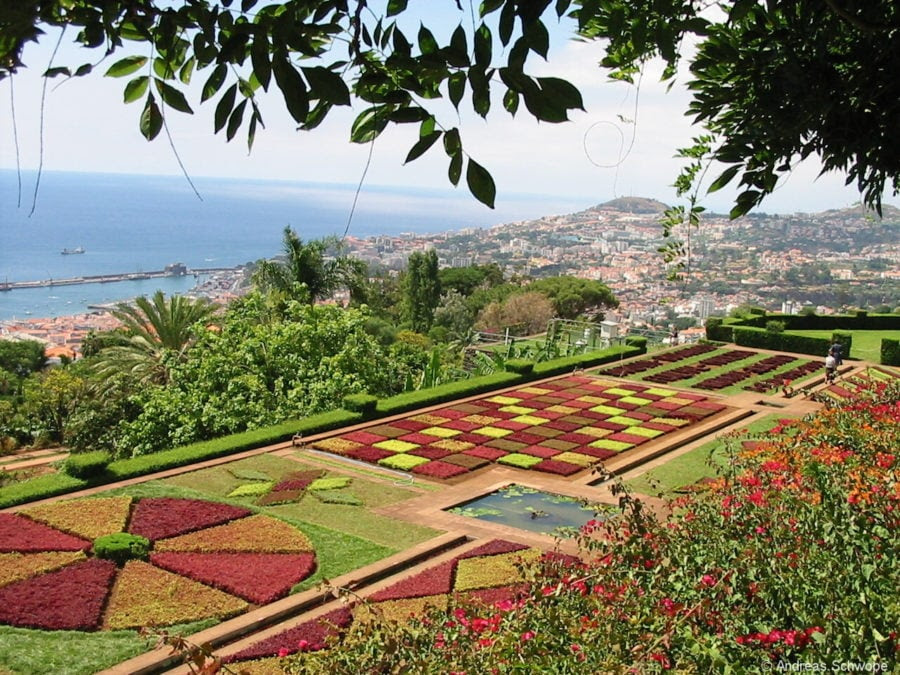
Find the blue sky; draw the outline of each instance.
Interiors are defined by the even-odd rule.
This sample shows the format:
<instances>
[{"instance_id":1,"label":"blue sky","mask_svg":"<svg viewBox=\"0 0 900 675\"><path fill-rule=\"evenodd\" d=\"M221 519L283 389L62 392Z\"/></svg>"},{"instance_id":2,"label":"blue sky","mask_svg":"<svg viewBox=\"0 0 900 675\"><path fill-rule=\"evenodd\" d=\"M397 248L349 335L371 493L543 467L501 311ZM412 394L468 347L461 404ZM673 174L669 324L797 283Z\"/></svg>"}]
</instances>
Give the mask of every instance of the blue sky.
<instances>
[{"instance_id":1,"label":"blue sky","mask_svg":"<svg viewBox=\"0 0 900 675\"><path fill-rule=\"evenodd\" d=\"M596 65L601 55L600 45L572 42L567 25L554 29L549 63L533 60L533 74L563 76L580 86L588 111L574 113L570 122L557 125L536 122L525 114L510 119L498 102L487 123L465 109L459 118L449 105L437 109L445 126L460 126L466 148L475 159L491 171L498 185L498 203L517 192L570 198L586 206L620 196L653 197L672 204L676 201L671 184L681 165L673 154L699 132L683 115L689 97L679 83L668 92L658 81L659 67L649 66L639 88L608 80ZM167 119L174 143L190 175L218 176L356 184L361 178L370 148L348 142L351 121L361 108L338 110L314 132L298 132L276 95L263 97L263 114L267 129L259 132L253 152L248 155L242 134L230 143L212 134L214 101L195 107L193 117L173 112ZM123 79L104 78L98 74L61 84L53 79L48 89L43 124L44 168L50 170L125 173L178 174L180 170L164 134L150 144L141 137L137 126L142 104L122 104ZM375 143L365 184L415 188L450 188L446 178L446 158L438 148L406 167L402 161L418 134L415 125L406 125L386 131ZM25 53L29 68L15 75L15 102L20 164L24 168L36 168L39 162L41 78L57 36L51 33ZM843 176L832 174L817 178L818 164L812 161L797 169L761 207L768 212L814 211L847 206L858 200L856 191L843 185ZM0 81L0 168L14 168L16 163L10 112L10 81ZM436 13L436 0L412 0L411 8L428 8L427 24L452 29L458 21L450 1ZM728 210L734 193L725 189L706 198L705 204L718 211ZM77 65L97 56L85 57L74 47L61 48L56 63ZM206 71L195 75L195 83L206 79ZM118 56L97 69L102 73ZM193 105L200 97L189 97Z\"/></svg>"}]
</instances>

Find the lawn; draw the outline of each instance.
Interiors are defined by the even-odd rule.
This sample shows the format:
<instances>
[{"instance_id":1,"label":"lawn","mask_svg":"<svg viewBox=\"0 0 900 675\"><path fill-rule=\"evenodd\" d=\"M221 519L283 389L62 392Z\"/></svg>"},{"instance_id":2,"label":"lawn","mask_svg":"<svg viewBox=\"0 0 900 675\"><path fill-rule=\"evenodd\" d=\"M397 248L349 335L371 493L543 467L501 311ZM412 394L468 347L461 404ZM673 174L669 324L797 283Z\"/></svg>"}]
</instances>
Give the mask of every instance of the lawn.
<instances>
[{"instance_id":1,"label":"lawn","mask_svg":"<svg viewBox=\"0 0 900 675\"><path fill-rule=\"evenodd\" d=\"M881 343L882 338L900 339L900 331L853 330L849 331L852 335L852 341L851 354L853 359L865 360L875 363L880 363ZM835 331L829 330L805 330L803 331L785 331L786 333L809 337L830 339Z\"/></svg>"},{"instance_id":2,"label":"lawn","mask_svg":"<svg viewBox=\"0 0 900 675\"><path fill-rule=\"evenodd\" d=\"M680 489L693 484L702 479L716 477L729 464L729 448L726 439L742 440L769 430L778 423L780 416L772 414L762 417L733 433L721 436L670 460L657 467L626 481L625 485L636 492L648 495L668 495Z\"/></svg>"}]
</instances>

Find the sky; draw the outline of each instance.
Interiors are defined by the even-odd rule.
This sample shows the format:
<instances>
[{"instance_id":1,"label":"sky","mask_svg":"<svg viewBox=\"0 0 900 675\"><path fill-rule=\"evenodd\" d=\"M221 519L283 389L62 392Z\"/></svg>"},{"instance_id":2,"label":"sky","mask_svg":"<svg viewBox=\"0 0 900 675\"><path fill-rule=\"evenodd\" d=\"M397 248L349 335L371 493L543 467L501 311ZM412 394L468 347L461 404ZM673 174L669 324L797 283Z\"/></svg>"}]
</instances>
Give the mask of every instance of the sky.
<instances>
[{"instance_id":1,"label":"sky","mask_svg":"<svg viewBox=\"0 0 900 675\"><path fill-rule=\"evenodd\" d=\"M532 74L564 77L580 87L587 111L571 113L571 121L561 124L537 123L523 109L515 119L504 112L498 100L486 122L467 109L458 116L448 104L437 108L444 126L459 126L466 151L493 174L498 190L498 204L518 193L562 197L590 206L619 196L653 197L670 204L678 202L671 185L682 163L673 156L703 130L693 127L683 113L689 99L682 74L670 92L659 80L660 66L649 65L638 87L608 80L597 65L602 53L600 44L571 41L571 26L553 28L549 63L531 56ZM199 94L188 93L196 114L190 116L173 112L166 117L173 143L189 175L356 184L365 176L363 185L449 190L446 156L439 147L407 166L402 162L417 137L417 124L391 127L370 146L349 143L350 124L362 105L337 110L314 132L297 132L275 88L261 100L266 129L259 132L252 153L247 152L244 130L229 144L222 133L213 136L213 111L217 98L198 106ZM0 168L16 168L36 169L43 158L43 170L176 175L182 170L164 133L149 144L137 130L142 103L122 104L122 91L127 79L104 78L99 74L121 56L114 56L86 78L49 81L41 125L42 71L47 67L58 33L52 33L24 53L28 68L0 82ZM838 173L817 177L821 168L813 160L797 168L759 210L770 212L811 212L848 206L860 198ZM411 8L429 8L425 21L431 26L454 26L459 19L436 8L435 0L412 0ZM63 44L54 64L78 65L98 57ZM727 213L735 193L726 189L704 198L704 206ZM193 84L205 81L208 71L196 73ZM16 126L13 130L11 93L14 97ZM457 190L464 199L466 191L463 180ZM886 196L886 203L899 204L897 199Z\"/></svg>"}]
</instances>

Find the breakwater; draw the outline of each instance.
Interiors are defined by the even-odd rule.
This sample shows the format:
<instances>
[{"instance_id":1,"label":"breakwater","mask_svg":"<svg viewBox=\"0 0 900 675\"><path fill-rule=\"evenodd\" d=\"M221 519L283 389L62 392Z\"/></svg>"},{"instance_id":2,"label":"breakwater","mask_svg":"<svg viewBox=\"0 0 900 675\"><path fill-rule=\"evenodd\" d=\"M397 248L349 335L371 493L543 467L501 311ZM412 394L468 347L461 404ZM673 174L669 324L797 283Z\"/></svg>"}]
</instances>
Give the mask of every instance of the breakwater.
<instances>
[{"instance_id":1,"label":"breakwater","mask_svg":"<svg viewBox=\"0 0 900 675\"><path fill-rule=\"evenodd\" d=\"M17 289L42 288L58 286L68 286L85 284L108 283L127 281L135 281L159 278L178 277L191 275L196 276L232 271L237 268L229 267L205 268L188 268L178 263L166 266L163 270L143 272L122 273L82 276L56 279L52 278L48 279L28 281L0 282L0 291L11 291Z\"/></svg>"}]
</instances>

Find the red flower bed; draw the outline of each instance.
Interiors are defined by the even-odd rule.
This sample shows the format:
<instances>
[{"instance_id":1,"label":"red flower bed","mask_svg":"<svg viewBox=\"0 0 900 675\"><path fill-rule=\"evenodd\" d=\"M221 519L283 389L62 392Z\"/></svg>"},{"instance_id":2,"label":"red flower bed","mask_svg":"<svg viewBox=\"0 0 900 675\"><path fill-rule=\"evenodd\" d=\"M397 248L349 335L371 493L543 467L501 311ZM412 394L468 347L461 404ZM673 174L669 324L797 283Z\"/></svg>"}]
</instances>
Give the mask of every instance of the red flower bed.
<instances>
[{"instance_id":1,"label":"red flower bed","mask_svg":"<svg viewBox=\"0 0 900 675\"><path fill-rule=\"evenodd\" d=\"M541 426L565 432L572 432L585 425L572 422L568 422L562 419L558 419L547 423Z\"/></svg>"},{"instance_id":2,"label":"red flower bed","mask_svg":"<svg viewBox=\"0 0 900 675\"><path fill-rule=\"evenodd\" d=\"M463 451L463 454L470 455L493 461L508 454L506 451L486 446L479 446Z\"/></svg>"},{"instance_id":3,"label":"red flower bed","mask_svg":"<svg viewBox=\"0 0 900 675\"><path fill-rule=\"evenodd\" d=\"M609 440L630 443L634 445L638 445L651 440L650 437L627 433L627 431L613 433L605 438Z\"/></svg>"},{"instance_id":4,"label":"red flower bed","mask_svg":"<svg viewBox=\"0 0 900 675\"><path fill-rule=\"evenodd\" d=\"M545 459L532 467L532 470L537 470L559 475L567 476L581 471L584 467L566 462L549 459Z\"/></svg>"},{"instance_id":5,"label":"red flower bed","mask_svg":"<svg viewBox=\"0 0 900 675\"><path fill-rule=\"evenodd\" d=\"M399 440L420 445L426 445L436 440L437 437L416 432L412 432L401 436L396 439Z\"/></svg>"},{"instance_id":6,"label":"red flower bed","mask_svg":"<svg viewBox=\"0 0 900 675\"><path fill-rule=\"evenodd\" d=\"M520 450L521 453L543 458L546 459L552 457L561 453L563 451L538 445L533 445Z\"/></svg>"},{"instance_id":7,"label":"red flower bed","mask_svg":"<svg viewBox=\"0 0 900 675\"><path fill-rule=\"evenodd\" d=\"M19 515L7 513L0 513L0 552L14 552L75 551L90 549L91 543L80 538L67 534L43 524L31 520Z\"/></svg>"},{"instance_id":8,"label":"red flower bed","mask_svg":"<svg viewBox=\"0 0 900 675\"><path fill-rule=\"evenodd\" d=\"M585 434L573 433L567 433L556 437L556 440L580 444L588 444L598 439L594 436Z\"/></svg>"},{"instance_id":9,"label":"red flower bed","mask_svg":"<svg viewBox=\"0 0 900 675\"><path fill-rule=\"evenodd\" d=\"M311 470L309 471L303 471L293 472L287 475L278 483L273 487L272 492L295 491L304 491L312 482L321 477L324 471L318 470Z\"/></svg>"},{"instance_id":10,"label":"red flower bed","mask_svg":"<svg viewBox=\"0 0 900 675\"><path fill-rule=\"evenodd\" d=\"M227 522L250 515L250 510L225 504L191 499L165 498L145 498L140 500L135 508L127 531L153 540L171 537Z\"/></svg>"},{"instance_id":11,"label":"red flower bed","mask_svg":"<svg viewBox=\"0 0 900 675\"><path fill-rule=\"evenodd\" d=\"M528 584L517 584L515 585L480 589L458 593L457 597L476 604L480 604L486 607L493 607L502 603L515 602L529 595L529 588Z\"/></svg>"},{"instance_id":12,"label":"red flower bed","mask_svg":"<svg viewBox=\"0 0 900 675\"><path fill-rule=\"evenodd\" d=\"M463 420L465 419L456 419L441 425L444 427L465 432L470 432L485 425L484 424Z\"/></svg>"},{"instance_id":13,"label":"red flower bed","mask_svg":"<svg viewBox=\"0 0 900 675\"><path fill-rule=\"evenodd\" d=\"M190 578L239 596L255 604L267 604L286 595L293 586L312 574L316 566L315 555L311 553L290 554L240 553L191 553L165 552L152 554L150 559L152 563L162 568Z\"/></svg>"},{"instance_id":14,"label":"red flower bed","mask_svg":"<svg viewBox=\"0 0 900 675\"><path fill-rule=\"evenodd\" d=\"M260 506L269 506L294 502L300 499L306 490L300 489L293 490L274 490L258 498L255 503Z\"/></svg>"},{"instance_id":15,"label":"red flower bed","mask_svg":"<svg viewBox=\"0 0 900 675\"><path fill-rule=\"evenodd\" d=\"M116 573L116 565L108 560L90 559L63 568L59 570L21 581L0 589L0 622L16 626L55 630L91 630L99 627L102 609Z\"/></svg>"},{"instance_id":16,"label":"red flower bed","mask_svg":"<svg viewBox=\"0 0 900 675\"><path fill-rule=\"evenodd\" d=\"M392 426L412 432L416 432L429 427L431 425L411 419L405 419L392 422ZM348 438L355 434L352 434L343 436L343 438ZM368 443L377 442L377 440L373 441L365 441ZM366 434L368 435L375 436L374 434Z\"/></svg>"},{"instance_id":17,"label":"red flower bed","mask_svg":"<svg viewBox=\"0 0 900 675\"><path fill-rule=\"evenodd\" d=\"M418 474L443 479L450 478L468 472L468 468L454 464L437 460L413 467L411 471Z\"/></svg>"},{"instance_id":18,"label":"red flower bed","mask_svg":"<svg viewBox=\"0 0 900 675\"><path fill-rule=\"evenodd\" d=\"M520 431L504 437L506 440L523 443L530 445L538 444L545 438L542 436L524 431Z\"/></svg>"},{"instance_id":19,"label":"red flower bed","mask_svg":"<svg viewBox=\"0 0 900 675\"><path fill-rule=\"evenodd\" d=\"M457 560L466 559L481 556L488 556L509 553L528 549L528 546L521 544L504 540L492 540L480 546L458 556Z\"/></svg>"},{"instance_id":20,"label":"red flower bed","mask_svg":"<svg viewBox=\"0 0 900 675\"><path fill-rule=\"evenodd\" d=\"M492 437L483 434L471 433L467 433L463 433L453 437L457 441L473 443L477 445L481 445L492 440Z\"/></svg>"},{"instance_id":21,"label":"red flower bed","mask_svg":"<svg viewBox=\"0 0 900 675\"><path fill-rule=\"evenodd\" d=\"M589 446L584 446L577 449L577 453L591 456L603 460L607 459L616 455L617 453L607 449L600 448L596 448Z\"/></svg>"},{"instance_id":22,"label":"red flower bed","mask_svg":"<svg viewBox=\"0 0 900 675\"><path fill-rule=\"evenodd\" d=\"M302 641L304 651L317 651L323 649L327 638L332 635L336 635L349 625L352 620L352 615L349 608L341 607L313 620L309 621L250 646L227 658L228 662L248 660L280 655L287 655L300 651Z\"/></svg>"},{"instance_id":23,"label":"red flower bed","mask_svg":"<svg viewBox=\"0 0 900 675\"><path fill-rule=\"evenodd\" d=\"M457 419L468 416L471 413L451 407L449 408L444 408L437 411L433 414L450 419Z\"/></svg>"},{"instance_id":24,"label":"red flower bed","mask_svg":"<svg viewBox=\"0 0 900 675\"><path fill-rule=\"evenodd\" d=\"M341 438L361 443L367 445L382 441L386 437L363 431L358 431L342 435ZM410 429L407 425L404 429ZM419 428L426 428L424 426Z\"/></svg>"},{"instance_id":25,"label":"red flower bed","mask_svg":"<svg viewBox=\"0 0 900 675\"><path fill-rule=\"evenodd\" d=\"M453 585L453 579L456 567L456 560L454 559L405 578L399 582L377 592L367 599L372 602L381 602L391 600L421 597L449 593Z\"/></svg>"},{"instance_id":26,"label":"red flower bed","mask_svg":"<svg viewBox=\"0 0 900 675\"><path fill-rule=\"evenodd\" d=\"M390 456L395 453L372 447L364 447L346 452L344 456L351 458L372 463L376 463L380 460ZM382 438L379 438L379 441L386 440Z\"/></svg>"}]
</instances>

